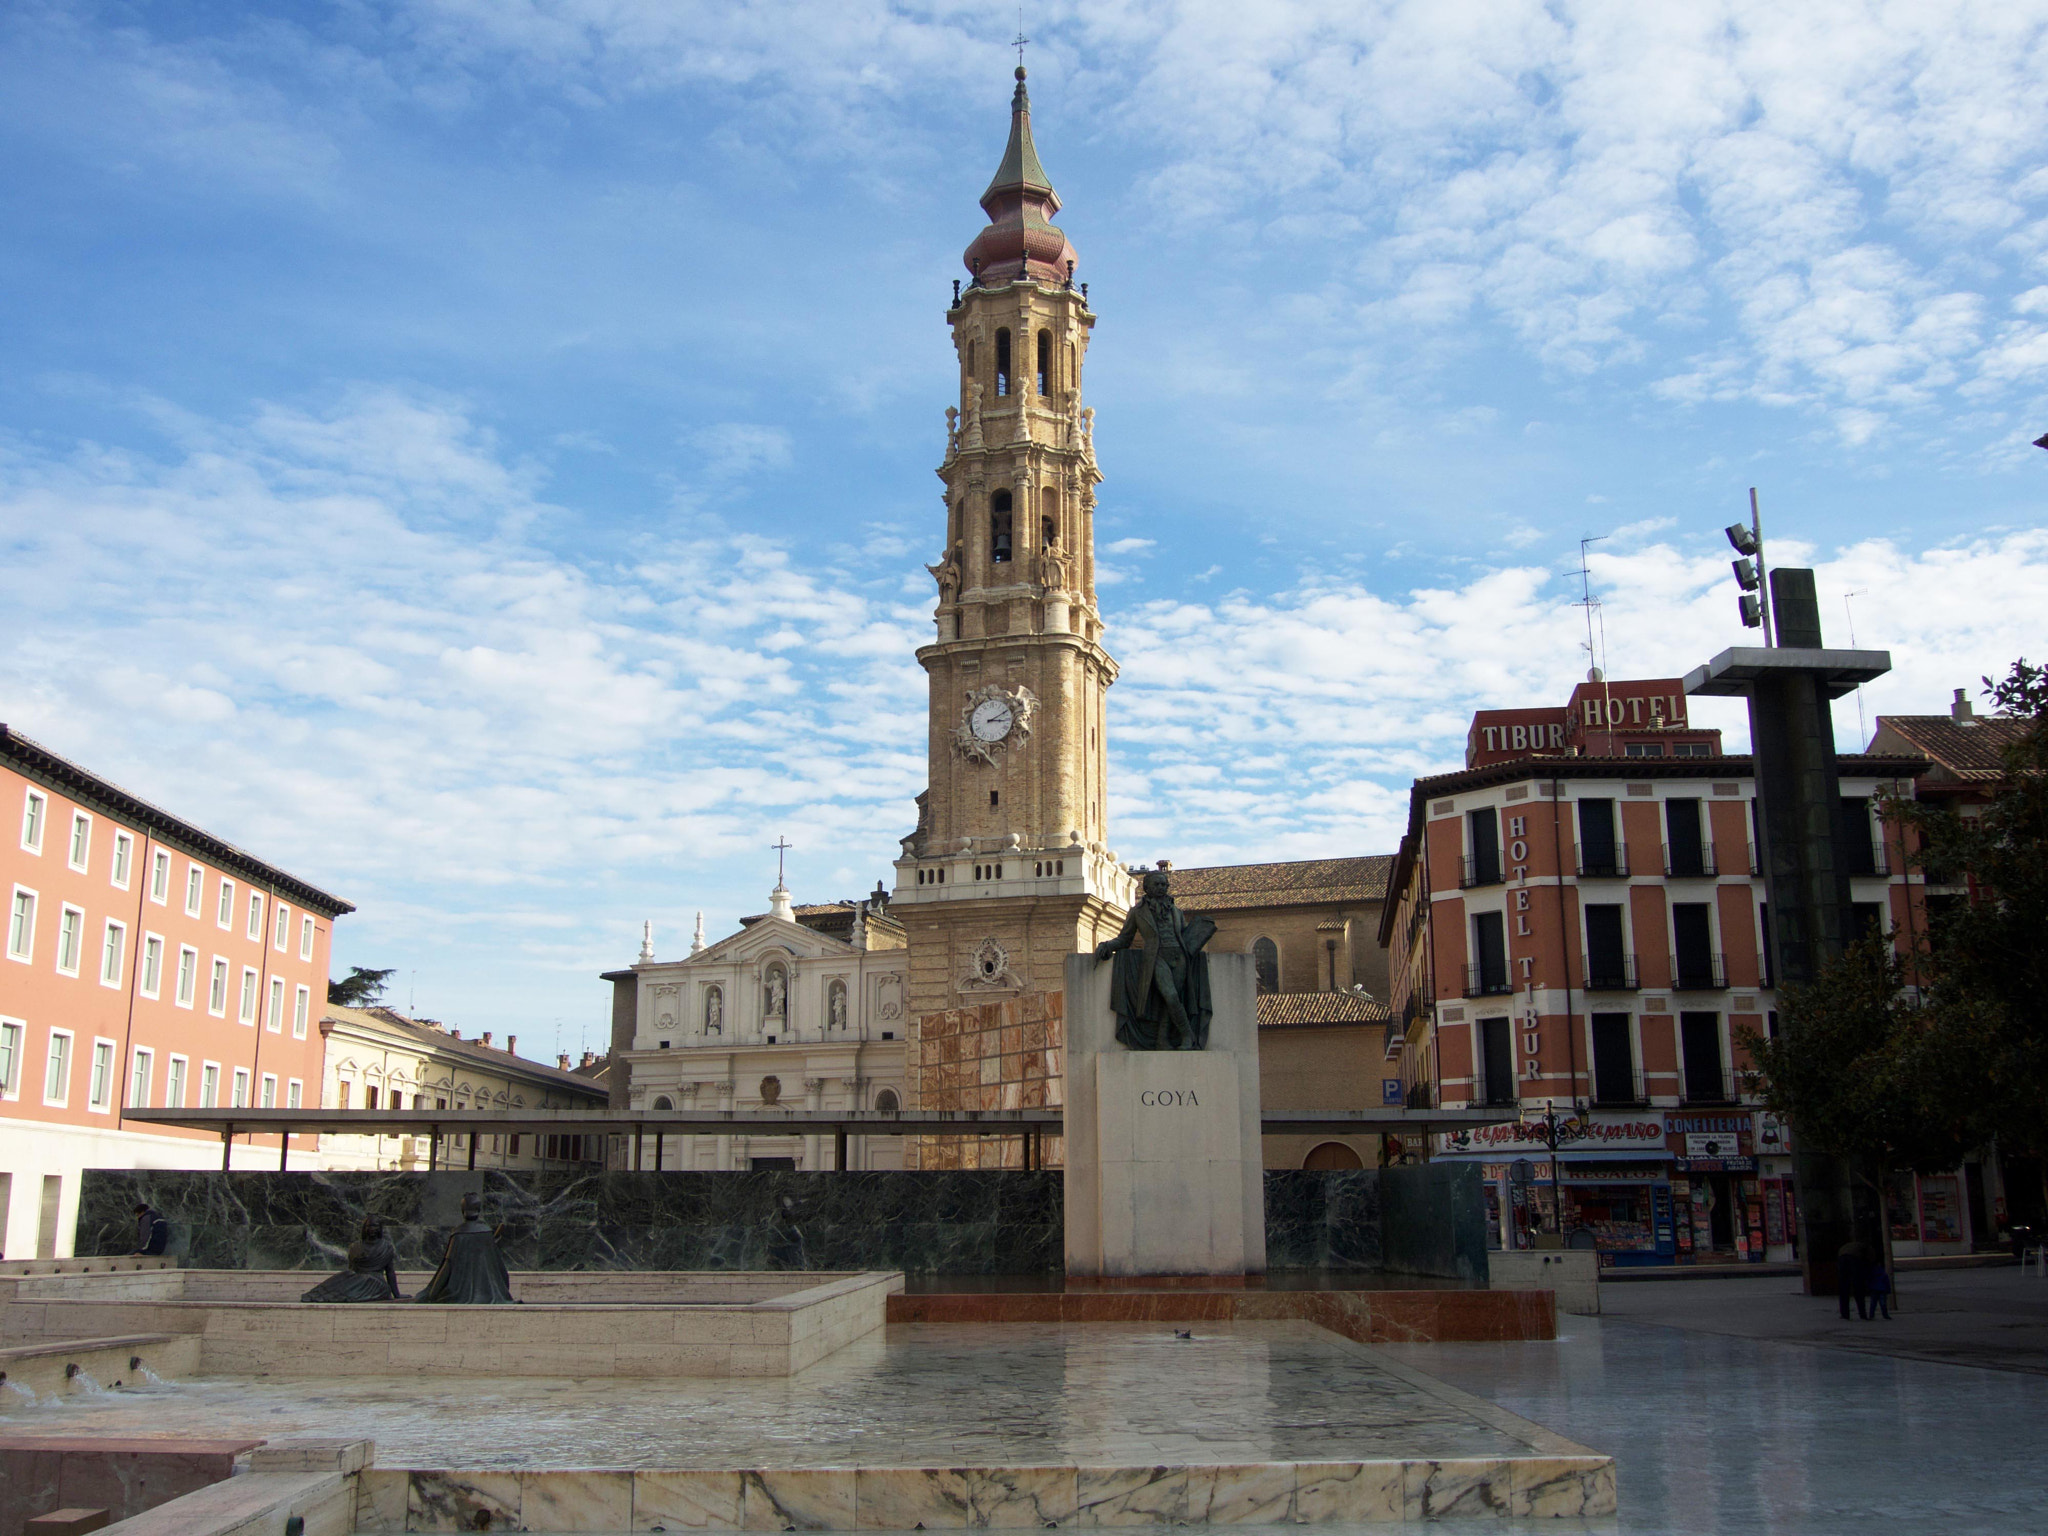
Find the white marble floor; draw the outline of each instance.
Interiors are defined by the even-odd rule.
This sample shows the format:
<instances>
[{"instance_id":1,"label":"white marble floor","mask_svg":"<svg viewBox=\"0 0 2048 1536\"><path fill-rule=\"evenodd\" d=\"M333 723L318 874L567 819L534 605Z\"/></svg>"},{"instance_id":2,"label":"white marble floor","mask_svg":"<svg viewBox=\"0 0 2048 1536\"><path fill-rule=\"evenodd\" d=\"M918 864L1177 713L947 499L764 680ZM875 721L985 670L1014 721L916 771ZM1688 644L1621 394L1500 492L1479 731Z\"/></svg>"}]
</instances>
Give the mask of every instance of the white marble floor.
<instances>
[{"instance_id":1,"label":"white marble floor","mask_svg":"<svg viewBox=\"0 0 2048 1536\"><path fill-rule=\"evenodd\" d=\"M380 1466L478 1469L1159 1465L1528 1456L1531 1446L1450 1395L1435 1395L1363 1348L1304 1322L1197 1326L1193 1340L1178 1339L1170 1325L906 1325L858 1342L794 1378L671 1381L449 1380L424 1359L415 1379L347 1378L330 1382L196 1379L145 1392L79 1396L0 1416L12 1432L373 1436Z\"/></svg>"},{"instance_id":2,"label":"white marble floor","mask_svg":"<svg viewBox=\"0 0 2048 1536\"><path fill-rule=\"evenodd\" d=\"M1384 1353L1615 1457L1620 1514L1610 1521L1544 1521L1545 1533L1614 1532L1637 1536L1961 1536L2048 1532L2048 1377L1751 1339L1608 1319L1563 1317L1564 1337L1554 1344L1390 1345Z\"/></svg>"}]
</instances>

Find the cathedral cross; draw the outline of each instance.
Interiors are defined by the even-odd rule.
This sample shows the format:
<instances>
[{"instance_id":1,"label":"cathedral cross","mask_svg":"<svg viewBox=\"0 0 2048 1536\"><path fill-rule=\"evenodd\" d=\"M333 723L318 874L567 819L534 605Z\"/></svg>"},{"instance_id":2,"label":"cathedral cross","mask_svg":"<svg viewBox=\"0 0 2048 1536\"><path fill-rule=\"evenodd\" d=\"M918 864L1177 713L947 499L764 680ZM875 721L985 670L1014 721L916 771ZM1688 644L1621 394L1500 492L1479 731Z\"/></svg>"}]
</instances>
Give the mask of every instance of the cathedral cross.
<instances>
[{"instance_id":1,"label":"cathedral cross","mask_svg":"<svg viewBox=\"0 0 2048 1536\"><path fill-rule=\"evenodd\" d=\"M787 851L792 850L794 845L787 844L786 838L779 835L777 844L771 846L778 854L778 887L784 886L784 857Z\"/></svg>"}]
</instances>

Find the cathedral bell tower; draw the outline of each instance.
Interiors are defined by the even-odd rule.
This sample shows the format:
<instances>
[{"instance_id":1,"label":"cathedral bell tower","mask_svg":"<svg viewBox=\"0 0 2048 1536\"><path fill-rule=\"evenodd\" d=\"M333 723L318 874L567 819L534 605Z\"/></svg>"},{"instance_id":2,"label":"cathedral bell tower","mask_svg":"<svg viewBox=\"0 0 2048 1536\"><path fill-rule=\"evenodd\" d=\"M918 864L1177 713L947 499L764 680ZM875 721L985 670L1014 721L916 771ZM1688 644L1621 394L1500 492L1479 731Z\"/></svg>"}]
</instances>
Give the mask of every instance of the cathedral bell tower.
<instances>
[{"instance_id":1,"label":"cathedral bell tower","mask_svg":"<svg viewBox=\"0 0 2048 1536\"><path fill-rule=\"evenodd\" d=\"M929 569L936 583L935 636L916 653L929 678L928 780L915 833L904 839L892 909L909 931L913 1015L1061 991L1065 956L1115 933L1133 897L1132 881L1107 844L1105 699L1118 667L1103 648L1094 583L1093 515L1098 472L1092 443L1093 411L1083 408L1083 368L1094 316L1075 277L1076 251L1051 220L1061 206L1034 149L1024 68L1017 68L1009 143L980 204L990 221L964 253L969 279L946 314L957 353L960 401L946 412L944 548Z\"/></svg>"}]
</instances>

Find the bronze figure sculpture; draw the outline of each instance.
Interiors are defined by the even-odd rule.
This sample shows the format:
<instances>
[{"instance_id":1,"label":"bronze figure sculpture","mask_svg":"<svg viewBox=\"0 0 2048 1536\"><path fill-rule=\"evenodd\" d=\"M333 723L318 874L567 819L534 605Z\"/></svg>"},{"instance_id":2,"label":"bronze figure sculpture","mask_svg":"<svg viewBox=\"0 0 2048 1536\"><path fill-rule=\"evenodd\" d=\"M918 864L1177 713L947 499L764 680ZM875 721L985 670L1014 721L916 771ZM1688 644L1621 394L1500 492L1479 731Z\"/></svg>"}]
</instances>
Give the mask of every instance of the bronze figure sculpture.
<instances>
[{"instance_id":1,"label":"bronze figure sculpture","mask_svg":"<svg viewBox=\"0 0 2048 1536\"><path fill-rule=\"evenodd\" d=\"M1145 874L1142 899L1131 909L1118 936L1099 945L1094 952L1098 962L1116 956L1111 982L1111 1007L1117 1018L1116 1039L1131 1050L1205 1050L1213 1010L1205 945L1217 929L1210 918L1184 916L1172 898L1168 873L1163 867Z\"/></svg>"},{"instance_id":2,"label":"bronze figure sculpture","mask_svg":"<svg viewBox=\"0 0 2048 1536\"><path fill-rule=\"evenodd\" d=\"M371 1215L362 1222L359 1239L348 1246L346 1269L330 1277L302 1295L302 1302L321 1303L344 1303L400 1300L395 1271L396 1249L385 1235L381 1219Z\"/></svg>"},{"instance_id":3,"label":"bronze figure sculpture","mask_svg":"<svg viewBox=\"0 0 2048 1536\"><path fill-rule=\"evenodd\" d=\"M501 1304L515 1301L510 1292L508 1270L498 1249L495 1232L481 1220L482 1202L479 1193L464 1194L461 1204L463 1222L450 1236L443 1260L426 1286L414 1298L416 1302L455 1304Z\"/></svg>"}]
</instances>

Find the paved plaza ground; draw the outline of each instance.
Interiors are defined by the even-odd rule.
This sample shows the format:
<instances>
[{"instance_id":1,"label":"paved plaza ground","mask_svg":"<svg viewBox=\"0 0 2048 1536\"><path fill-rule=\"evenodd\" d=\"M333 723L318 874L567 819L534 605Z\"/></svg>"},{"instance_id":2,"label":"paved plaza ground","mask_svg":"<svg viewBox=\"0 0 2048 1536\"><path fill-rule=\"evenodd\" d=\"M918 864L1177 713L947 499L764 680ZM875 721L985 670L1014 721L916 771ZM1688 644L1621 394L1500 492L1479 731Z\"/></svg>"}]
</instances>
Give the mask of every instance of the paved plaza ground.
<instances>
[{"instance_id":1,"label":"paved plaza ground","mask_svg":"<svg viewBox=\"0 0 2048 1536\"><path fill-rule=\"evenodd\" d=\"M1800 1297L1795 1279L1759 1278L1602 1286L1603 1318L1563 1317L1557 1344L1387 1346L1384 1352L1616 1458L1620 1516L1611 1522L1547 1522L1544 1530L1734 1536L1936 1536L2048 1531L2048 1283L2005 1269L1907 1273L1907 1312L1894 1323L1841 1324L1834 1300Z\"/></svg>"}]
</instances>

